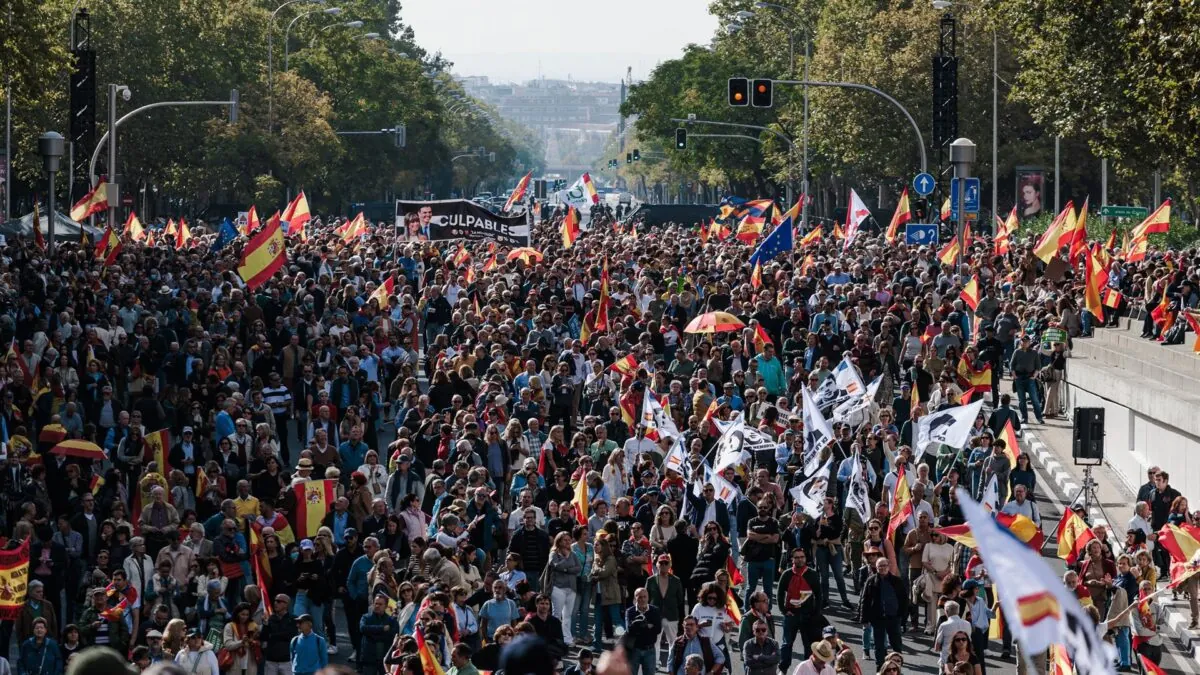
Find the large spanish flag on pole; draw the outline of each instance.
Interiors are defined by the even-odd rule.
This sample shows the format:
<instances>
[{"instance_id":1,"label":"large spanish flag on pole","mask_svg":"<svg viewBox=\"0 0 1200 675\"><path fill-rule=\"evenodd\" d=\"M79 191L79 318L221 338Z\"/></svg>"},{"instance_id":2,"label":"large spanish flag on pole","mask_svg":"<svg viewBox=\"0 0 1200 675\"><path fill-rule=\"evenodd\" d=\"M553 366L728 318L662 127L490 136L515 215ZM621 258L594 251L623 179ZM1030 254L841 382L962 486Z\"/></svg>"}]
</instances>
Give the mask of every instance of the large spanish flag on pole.
<instances>
[{"instance_id":1,"label":"large spanish flag on pole","mask_svg":"<svg viewBox=\"0 0 1200 675\"><path fill-rule=\"evenodd\" d=\"M445 675L442 665L438 661L432 650L425 640L422 630L418 624L414 633L423 673L425 675Z\"/></svg>"},{"instance_id":2,"label":"large spanish flag on pole","mask_svg":"<svg viewBox=\"0 0 1200 675\"><path fill-rule=\"evenodd\" d=\"M30 545L30 541L27 537L19 547L13 550L6 550L0 551L0 620L14 620L18 618L24 606L28 584Z\"/></svg>"},{"instance_id":3,"label":"large spanish flag on pole","mask_svg":"<svg viewBox=\"0 0 1200 675\"><path fill-rule=\"evenodd\" d=\"M261 528L257 523L253 523L249 529L249 545L251 556L251 567L263 601L265 616L270 617L272 601L269 591L272 580L271 564L265 548L261 533Z\"/></svg>"},{"instance_id":4,"label":"large spanish flag on pole","mask_svg":"<svg viewBox=\"0 0 1200 675\"><path fill-rule=\"evenodd\" d=\"M1171 200L1167 199L1141 223L1131 231L1132 237L1135 239L1155 233L1165 233L1169 231L1171 207Z\"/></svg>"},{"instance_id":5,"label":"large spanish flag on pole","mask_svg":"<svg viewBox=\"0 0 1200 675\"><path fill-rule=\"evenodd\" d=\"M273 225L269 223L249 241L244 250L238 273L246 283L247 290L251 291L269 280L286 263L286 249L284 236L281 228L277 222Z\"/></svg>"},{"instance_id":6,"label":"large spanish flag on pole","mask_svg":"<svg viewBox=\"0 0 1200 675\"><path fill-rule=\"evenodd\" d=\"M312 538L321 526L322 521L332 507L335 497L334 480L314 480L296 484L293 488L296 499L295 515L293 525L297 540Z\"/></svg>"},{"instance_id":7,"label":"large spanish flag on pole","mask_svg":"<svg viewBox=\"0 0 1200 675\"><path fill-rule=\"evenodd\" d=\"M106 182L102 180L90 191L72 207L70 214L72 220L79 222L91 215L106 210L108 205Z\"/></svg>"},{"instance_id":8,"label":"large spanish flag on pole","mask_svg":"<svg viewBox=\"0 0 1200 675\"><path fill-rule=\"evenodd\" d=\"M292 236L296 235L304 230L304 225L310 220L311 216L308 203L303 191L300 191L296 197L291 201L284 211L281 220L288 224L287 235Z\"/></svg>"},{"instance_id":9,"label":"large spanish flag on pole","mask_svg":"<svg viewBox=\"0 0 1200 675\"><path fill-rule=\"evenodd\" d=\"M907 518L913 514L913 509L910 489L904 467L900 465L897 479L891 513L887 530L887 538L894 541L894 535L898 528L907 521Z\"/></svg>"},{"instance_id":10,"label":"large spanish flag on pole","mask_svg":"<svg viewBox=\"0 0 1200 675\"><path fill-rule=\"evenodd\" d=\"M148 462L152 461L156 463L157 471L164 477L169 477L171 469L168 463L168 457L171 446L171 442L169 429L163 429L144 435L145 445L143 462Z\"/></svg>"},{"instance_id":11,"label":"large spanish flag on pole","mask_svg":"<svg viewBox=\"0 0 1200 675\"><path fill-rule=\"evenodd\" d=\"M510 210L514 204L519 203L526 193L532 174L532 170L522 177L509 196L501 212L506 212Z\"/></svg>"}]
</instances>

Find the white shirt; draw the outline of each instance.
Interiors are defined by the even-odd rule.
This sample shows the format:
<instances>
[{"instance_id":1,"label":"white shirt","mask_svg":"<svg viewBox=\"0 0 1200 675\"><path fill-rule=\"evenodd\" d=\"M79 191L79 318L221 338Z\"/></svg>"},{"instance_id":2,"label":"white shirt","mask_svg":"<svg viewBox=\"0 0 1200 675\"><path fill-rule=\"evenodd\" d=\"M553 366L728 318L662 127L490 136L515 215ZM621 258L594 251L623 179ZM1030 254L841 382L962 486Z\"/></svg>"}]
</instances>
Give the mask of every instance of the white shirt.
<instances>
[{"instance_id":1,"label":"white shirt","mask_svg":"<svg viewBox=\"0 0 1200 675\"><path fill-rule=\"evenodd\" d=\"M724 643L726 633L722 627L722 622L730 620L725 610L724 603L714 607L698 604L692 609L692 614L702 626L705 621L711 621L711 625L700 628L699 634L707 638L716 646Z\"/></svg>"},{"instance_id":2,"label":"white shirt","mask_svg":"<svg viewBox=\"0 0 1200 675\"><path fill-rule=\"evenodd\" d=\"M793 670L791 675L835 675L835 671L830 663L824 663L818 670L811 658L801 661Z\"/></svg>"},{"instance_id":3,"label":"white shirt","mask_svg":"<svg viewBox=\"0 0 1200 675\"><path fill-rule=\"evenodd\" d=\"M916 528L918 519L921 513L925 513L931 526L937 522L931 505L927 500L922 499L920 503L913 502L913 507L912 514L908 518L903 533L905 534L909 531Z\"/></svg>"},{"instance_id":4,"label":"white shirt","mask_svg":"<svg viewBox=\"0 0 1200 675\"><path fill-rule=\"evenodd\" d=\"M510 532L515 532L523 528L523 519L525 507L515 506L509 517L508 524L508 528ZM546 518L542 508L535 506L529 507L536 511L536 522L539 526L545 523Z\"/></svg>"}]
</instances>

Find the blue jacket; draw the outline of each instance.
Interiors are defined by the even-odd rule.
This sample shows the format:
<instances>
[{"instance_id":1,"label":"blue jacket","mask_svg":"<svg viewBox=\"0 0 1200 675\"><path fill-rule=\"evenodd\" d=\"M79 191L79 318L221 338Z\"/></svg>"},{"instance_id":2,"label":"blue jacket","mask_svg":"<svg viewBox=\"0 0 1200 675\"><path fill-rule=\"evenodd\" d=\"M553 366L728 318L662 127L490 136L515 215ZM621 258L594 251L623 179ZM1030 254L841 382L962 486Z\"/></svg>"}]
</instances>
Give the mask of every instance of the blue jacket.
<instances>
[{"instance_id":1,"label":"blue jacket","mask_svg":"<svg viewBox=\"0 0 1200 675\"><path fill-rule=\"evenodd\" d=\"M338 452L345 472L347 476L354 471L365 462L365 456L369 449L365 442L360 441L356 444L350 440L345 440L339 447Z\"/></svg>"},{"instance_id":2,"label":"blue jacket","mask_svg":"<svg viewBox=\"0 0 1200 675\"><path fill-rule=\"evenodd\" d=\"M307 635L301 633L293 638L290 645L291 664L294 675L306 675L315 673L328 665L328 643L325 638L314 632Z\"/></svg>"},{"instance_id":3,"label":"blue jacket","mask_svg":"<svg viewBox=\"0 0 1200 675\"><path fill-rule=\"evenodd\" d=\"M21 644L17 666L17 675L61 675L64 671L64 664L58 643L53 639L47 636L39 646L36 642L36 637L29 637Z\"/></svg>"},{"instance_id":4,"label":"blue jacket","mask_svg":"<svg viewBox=\"0 0 1200 675\"><path fill-rule=\"evenodd\" d=\"M786 393L787 389L787 379L782 365L778 358L773 358L767 359L764 355L760 355L754 358L758 365L758 371L763 378L765 386L769 394L774 397Z\"/></svg>"},{"instance_id":5,"label":"blue jacket","mask_svg":"<svg viewBox=\"0 0 1200 675\"><path fill-rule=\"evenodd\" d=\"M373 563L367 555L362 555L353 562L351 566L346 584L347 593L350 598L357 600L366 600L369 592L367 579L368 573L372 569Z\"/></svg>"},{"instance_id":6,"label":"blue jacket","mask_svg":"<svg viewBox=\"0 0 1200 675\"><path fill-rule=\"evenodd\" d=\"M376 615L373 610L361 617L359 626L361 635L358 653L359 664L381 664L399 630L399 626L396 618L388 615Z\"/></svg>"}]
</instances>

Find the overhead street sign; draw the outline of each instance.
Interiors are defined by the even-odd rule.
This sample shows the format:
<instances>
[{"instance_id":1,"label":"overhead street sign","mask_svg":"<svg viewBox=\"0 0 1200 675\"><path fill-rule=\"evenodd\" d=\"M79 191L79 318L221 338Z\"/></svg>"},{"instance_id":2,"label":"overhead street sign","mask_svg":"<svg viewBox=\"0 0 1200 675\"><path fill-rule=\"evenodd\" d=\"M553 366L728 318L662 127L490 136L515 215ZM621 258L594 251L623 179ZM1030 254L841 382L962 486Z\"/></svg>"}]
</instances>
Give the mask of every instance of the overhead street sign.
<instances>
[{"instance_id":1,"label":"overhead street sign","mask_svg":"<svg viewBox=\"0 0 1200 675\"><path fill-rule=\"evenodd\" d=\"M1127 206L1107 205L1100 208L1100 216L1105 217L1137 219L1145 219L1149 214L1148 208L1137 206Z\"/></svg>"},{"instance_id":2,"label":"overhead street sign","mask_svg":"<svg viewBox=\"0 0 1200 675\"><path fill-rule=\"evenodd\" d=\"M921 172L916 175L913 181L913 186L915 191L919 196L924 197L932 193L936 186L936 182L930 174L925 172Z\"/></svg>"},{"instance_id":3,"label":"overhead street sign","mask_svg":"<svg viewBox=\"0 0 1200 675\"><path fill-rule=\"evenodd\" d=\"M933 245L938 243L938 224L906 223L905 240L906 244L913 246Z\"/></svg>"},{"instance_id":4,"label":"overhead street sign","mask_svg":"<svg viewBox=\"0 0 1200 675\"><path fill-rule=\"evenodd\" d=\"M977 219L979 215L981 187L979 177L967 177L965 181L963 198L965 202L964 218L970 220ZM951 207L951 220L958 220L959 204L958 178L952 178L950 187Z\"/></svg>"}]
</instances>

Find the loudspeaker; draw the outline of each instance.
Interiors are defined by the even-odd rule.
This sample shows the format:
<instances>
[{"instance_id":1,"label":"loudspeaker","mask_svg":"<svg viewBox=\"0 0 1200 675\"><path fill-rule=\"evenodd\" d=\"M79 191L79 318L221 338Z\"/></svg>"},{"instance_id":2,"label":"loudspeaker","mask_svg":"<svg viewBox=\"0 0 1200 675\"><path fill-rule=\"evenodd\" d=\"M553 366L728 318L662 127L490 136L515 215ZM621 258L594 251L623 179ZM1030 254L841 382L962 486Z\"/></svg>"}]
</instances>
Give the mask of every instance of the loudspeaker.
<instances>
[{"instance_id":1,"label":"loudspeaker","mask_svg":"<svg viewBox=\"0 0 1200 675\"><path fill-rule=\"evenodd\" d=\"M1102 464L1104 457L1104 419L1105 412L1104 408L1078 407L1074 409L1074 420L1072 454L1076 464Z\"/></svg>"}]
</instances>

